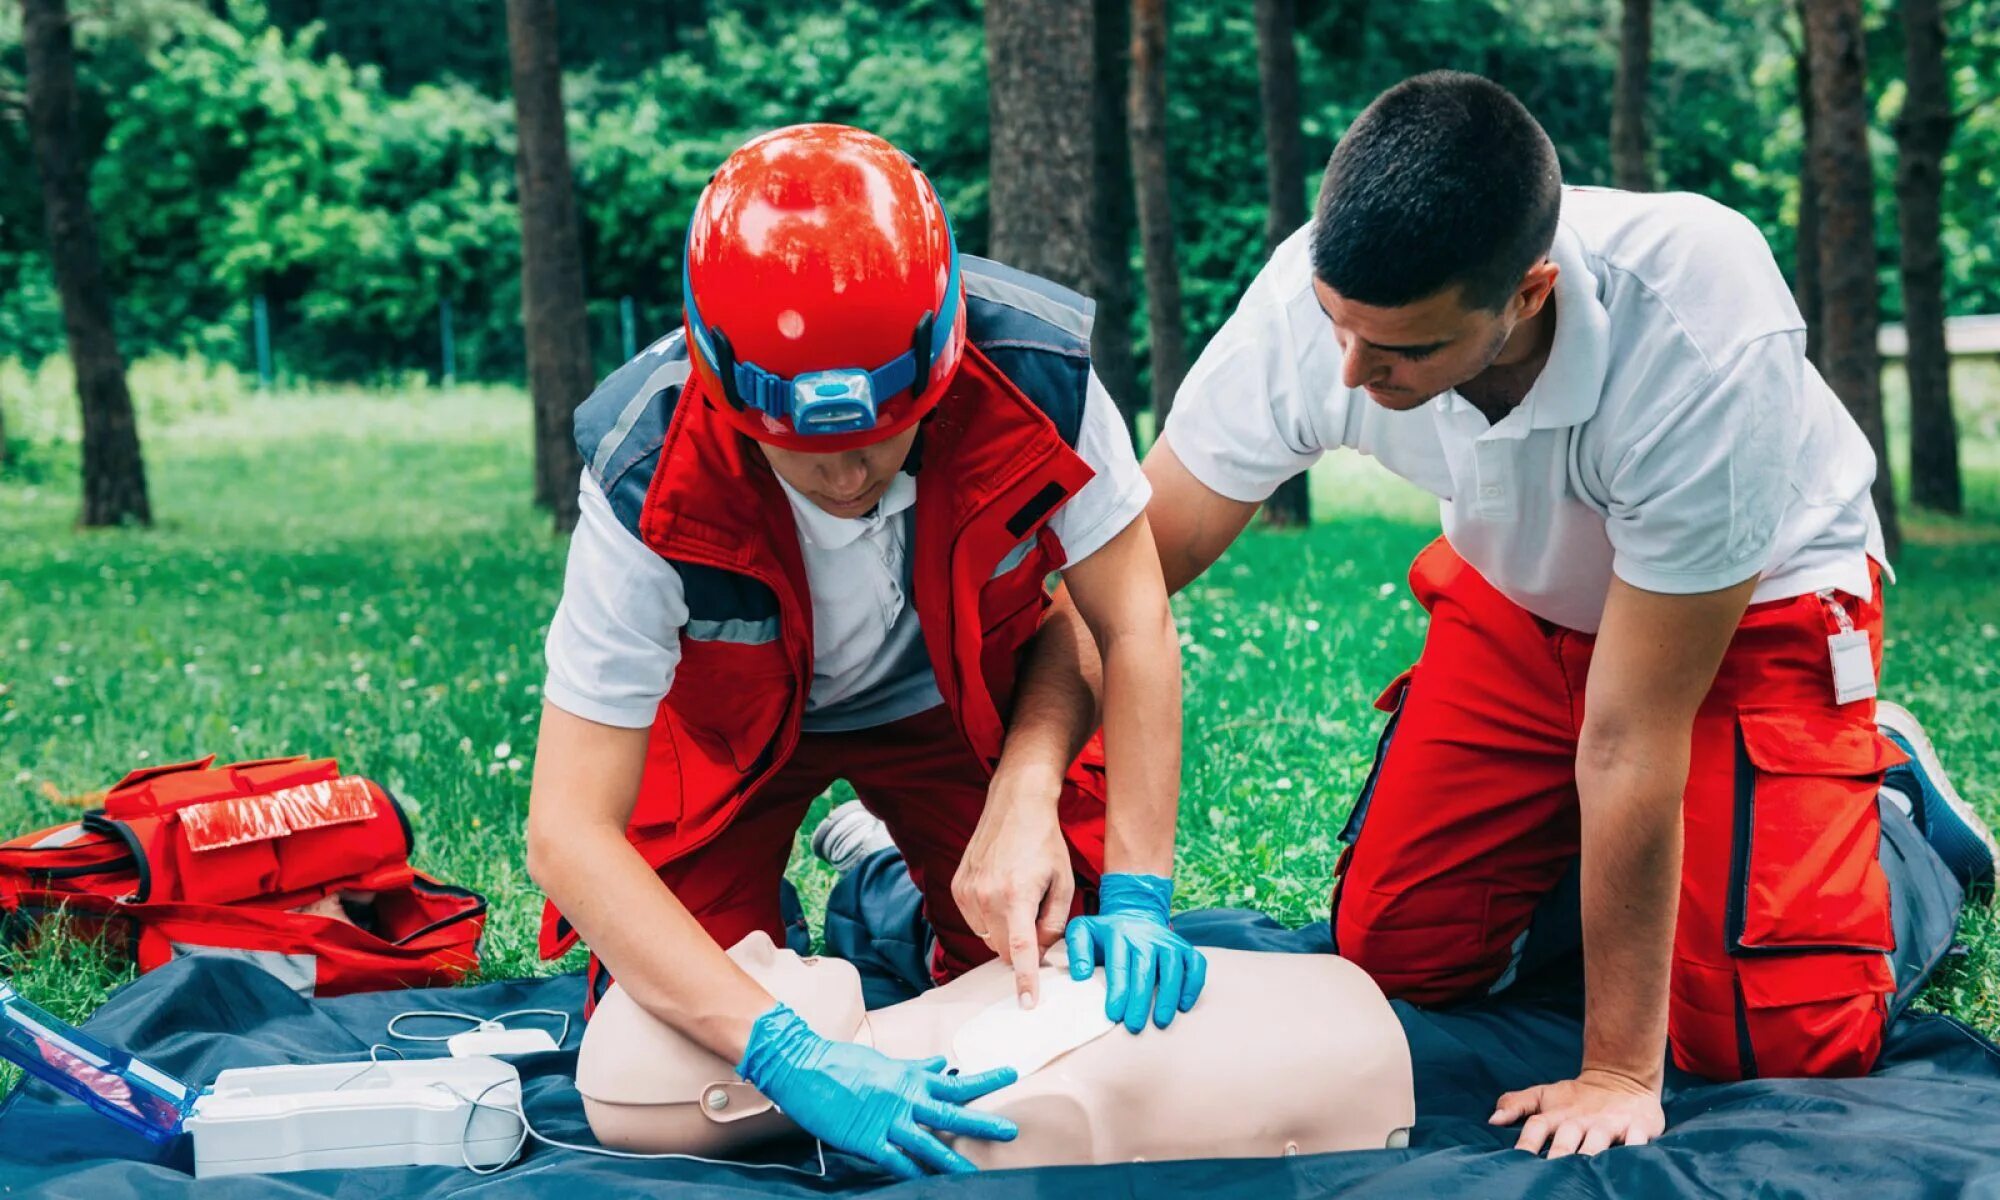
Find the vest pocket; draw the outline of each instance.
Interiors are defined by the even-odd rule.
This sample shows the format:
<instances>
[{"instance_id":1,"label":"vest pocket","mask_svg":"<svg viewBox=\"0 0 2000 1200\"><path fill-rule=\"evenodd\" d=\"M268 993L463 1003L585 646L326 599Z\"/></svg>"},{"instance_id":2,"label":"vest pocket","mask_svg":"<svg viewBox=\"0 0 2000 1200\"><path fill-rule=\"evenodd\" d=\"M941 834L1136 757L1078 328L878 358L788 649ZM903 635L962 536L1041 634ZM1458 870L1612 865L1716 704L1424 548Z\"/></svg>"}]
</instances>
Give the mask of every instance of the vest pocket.
<instances>
[{"instance_id":1,"label":"vest pocket","mask_svg":"<svg viewBox=\"0 0 2000 1200\"><path fill-rule=\"evenodd\" d=\"M1050 595L1047 577L1062 564L1062 558L1049 556L1048 550L1031 539L1020 544L1003 558L991 577L980 590L978 605L981 631L987 633L1015 621L1023 610L1032 606L1038 614Z\"/></svg>"},{"instance_id":2,"label":"vest pocket","mask_svg":"<svg viewBox=\"0 0 2000 1200\"><path fill-rule=\"evenodd\" d=\"M751 645L683 639L681 660L665 703L688 737L677 749L728 767L741 777L758 769L772 748L795 688L780 642ZM682 762L684 778L690 764Z\"/></svg>"},{"instance_id":3,"label":"vest pocket","mask_svg":"<svg viewBox=\"0 0 2000 1200\"><path fill-rule=\"evenodd\" d=\"M1050 602L1048 578L1063 562L1052 533L1044 529L1028 536L1003 558L979 594L978 605L981 632L980 665L987 689L1003 718L1008 711L1019 668L1022 649L1035 634Z\"/></svg>"},{"instance_id":4,"label":"vest pocket","mask_svg":"<svg viewBox=\"0 0 2000 1200\"><path fill-rule=\"evenodd\" d=\"M1867 719L1825 709L1770 708L1739 711L1731 873L1727 918L1730 953L1740 957L1834 950L1889 952L1894 946L1887 879L1879 863L1880 823L1877 796L1883 772L1905 758Z\"/></svg>"}]
</instances>

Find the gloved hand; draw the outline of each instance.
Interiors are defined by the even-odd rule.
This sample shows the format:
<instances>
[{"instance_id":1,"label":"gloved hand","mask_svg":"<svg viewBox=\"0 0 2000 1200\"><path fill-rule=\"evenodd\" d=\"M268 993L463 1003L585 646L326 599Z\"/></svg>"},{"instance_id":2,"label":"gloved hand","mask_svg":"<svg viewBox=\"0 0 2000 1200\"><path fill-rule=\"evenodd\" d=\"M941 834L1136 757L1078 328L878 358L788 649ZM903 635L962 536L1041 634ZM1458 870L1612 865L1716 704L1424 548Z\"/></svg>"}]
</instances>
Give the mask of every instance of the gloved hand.
<instances>
[{"instance_id":1,"label":"gloved hand","mask_svg":"<svg viewBox=\"0 0 2000 1200\"><path fill-rule=\"evenodd\" d=\"M1066 927L1066 945L1073 980L1087 980L1098 963L1105 965L1107 978L1106 1016L1136 1034L1144 1030L1149 1010L1157 1027L1167 1028L1176 1013L1191 1010L1205 984L1206 958L1168 925L1172 880L1158 876L1137 874L1106 874L1100 884L1098 915L1073 918Z\"/></svg>"},{"instance_id":2,"label":"gloved hand","mask_svg":"<svg viewBox=\"0 0 2000 1200\"><path fill-rule=\"evenodd\" d=\"M840 1150L867 1158L900 1179L916 1179L931 1171L955 1174L977 1170L971 1162L945 1145L930 1130L1002 1141L1015 1139L1019 1130L1011 1120L959 1107L1016 1081L1016 1071L1004 1067L964 1078L944 1075L944 1057L915 1061L892 1058L861 1044L833 1041L816 1034L792 1009L781 1003L757 1017L737 1071L805 1131Z\"/></svg>"}]
</instances>

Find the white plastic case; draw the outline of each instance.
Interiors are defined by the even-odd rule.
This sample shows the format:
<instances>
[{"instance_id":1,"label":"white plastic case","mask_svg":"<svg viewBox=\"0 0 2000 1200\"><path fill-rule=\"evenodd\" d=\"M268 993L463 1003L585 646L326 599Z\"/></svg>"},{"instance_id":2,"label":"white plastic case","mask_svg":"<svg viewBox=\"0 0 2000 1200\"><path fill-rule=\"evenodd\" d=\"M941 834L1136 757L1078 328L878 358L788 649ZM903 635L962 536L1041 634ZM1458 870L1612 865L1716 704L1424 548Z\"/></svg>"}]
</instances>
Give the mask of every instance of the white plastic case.
<instances>
[{"instance_id":1,"label":"white plastic case","mask_svg":"<svg viewBox=\"0 0 2000 1200\"><path fill-rule=\"evenodd\" d=\"M196 1103L184 1127L193 1136L196 1177L377 1166L427 1165L499 1167L512 1159L522 1140L520 1080L514 1066L489 1056L233 1069L222 1072Z\"/></svg>"}]
</instances>

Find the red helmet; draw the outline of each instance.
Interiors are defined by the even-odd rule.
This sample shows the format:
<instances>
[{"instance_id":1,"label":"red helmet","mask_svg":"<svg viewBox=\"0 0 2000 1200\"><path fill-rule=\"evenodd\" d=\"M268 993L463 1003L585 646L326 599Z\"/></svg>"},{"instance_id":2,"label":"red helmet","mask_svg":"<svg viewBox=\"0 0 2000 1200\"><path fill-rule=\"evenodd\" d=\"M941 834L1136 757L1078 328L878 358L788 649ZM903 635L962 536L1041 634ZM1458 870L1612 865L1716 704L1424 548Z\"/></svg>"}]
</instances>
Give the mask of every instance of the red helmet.
<instances>
[{"instance_id":1,"label":"red helmet","mask_svg":"<svg viewBox=\"0 0 2000 1200\"><path fill-rule=\"evenodd\" d=\"M710 402L743 434L763 442L803 452L832 452L881 442L908 428L934 407L962 360L964 320L956 242L933 186L909 157L878 136L845 125L811 124L779 129L748 142L725 161L698 199L689 228L684 259L685 323L692 362Z\"/></svg>"}]
</instances>

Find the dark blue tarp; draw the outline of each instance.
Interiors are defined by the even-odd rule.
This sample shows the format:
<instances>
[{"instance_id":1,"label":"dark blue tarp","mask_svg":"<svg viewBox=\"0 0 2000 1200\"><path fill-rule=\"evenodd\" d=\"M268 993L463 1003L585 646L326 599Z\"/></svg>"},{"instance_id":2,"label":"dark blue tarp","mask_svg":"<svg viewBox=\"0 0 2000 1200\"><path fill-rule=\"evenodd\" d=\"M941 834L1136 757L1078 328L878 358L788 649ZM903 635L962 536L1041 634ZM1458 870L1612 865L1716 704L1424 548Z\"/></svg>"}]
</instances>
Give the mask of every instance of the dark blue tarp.
<instances>
[{"instance_id":1,"label":"dark blue tarp","mask_svg":"<svg viewBox=\"0 0 2000 1200\"><path fill-rule=\"evenodd\" d=\"M92 1200L182 1195L376 1198L550 1196L814 1196L873 1189L889 1194L973 1197L1094 1196L1388 1196L1595 1197L1613 1195L2000 1196L2000 1052L1956 1022L1937 1016L1905 1015L1893 1028L1882 1066L1868 1079L1707 1085L1676 1079L1667 1105L1669 1132L1655 1145L1548 1163L1510 1149L1514 1133L1484 1123L1501 1091L1566 1077L1579 1063L1581 1027L1574 1011L1514 995L1442 1014L1397 1006L1416 1060L1419 1120L1410 1148L1287 1159L1165 1163L1007 1172L890 1187L836 1158L829 1180L698 1164L618 1161L532 1145L522 1162L487 1179L458 1168L385 1169L236 1178L195 1184L184 1144L160 1151L36 1083L18 1090L0 1110L0 1195ZM194 958L176 962L125 987L88 1023L93 1034L141 1054L186 1080L205 1081L227 1067L305 1061L362 1061L392 1015L420 1007L490 1015L524 1007L581 1008L580 977L511 981L455 990L381 993L305 1002L274 978L240 962ZM529 1114L539 1129L563 1140L589 1140L571 1078L579 1026L560 1052L519 1058ZM1252 913L1217 912L1178 917L1176 924L1204 944L1291 951L1325 950L1325 925L1290 932Z\"/></svg>"}]
</instances>

